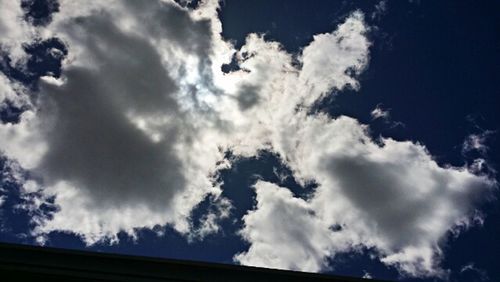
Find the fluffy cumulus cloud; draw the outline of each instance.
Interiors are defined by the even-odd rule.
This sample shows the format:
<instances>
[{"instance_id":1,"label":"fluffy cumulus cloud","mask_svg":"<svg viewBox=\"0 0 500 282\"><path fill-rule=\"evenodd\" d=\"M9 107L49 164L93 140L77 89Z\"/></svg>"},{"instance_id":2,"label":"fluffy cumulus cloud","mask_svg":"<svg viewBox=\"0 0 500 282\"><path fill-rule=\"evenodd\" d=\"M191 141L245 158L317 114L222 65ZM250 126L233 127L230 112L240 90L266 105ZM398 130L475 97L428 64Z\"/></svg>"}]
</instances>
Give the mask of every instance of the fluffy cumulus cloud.
<instances>
[{"instance_id":1,"label":"fluffy cumulus cloud","mask_svg":"<svg viewBox=\"0 0 500 282\"><path fill-rule=\"evenodd\" d=\"M31 96L31 107L22 114L19 123L1 124L2 150L7 157L16 160L40 182L46 196L56 196L60 210L50 219L37 219L36 235L56 230L70 231L80 235L90 244L103 239L114 239L119 231L133 233L135 228L152 227L158 224L170 224L181 233L189 232L188 218L192 209L208 194L218 195L221 191L211 177L222 155L217 138L222 138L220 119L205 99L217 99L220 91L213 84L210 56L214 54L212 23L202 15L198 15L199 19L174 3L163 2L147 5L134 1L118 1L104 8L97 1L79 5L69 1L60 1L62 12L54 15L53 23L39 33L60 38L71 52L63 65L63 72L61 78L41 77L38 94ZM203 8L211 9L208 2ZM64 14L65 8L73 12Z\"/></svg>"},{"instance_id":2,"label":"fluffy cumulus cloud","mask_svg":"<svg viewBox=\"0 0 500 282\"><path fill-rule=\"evenodd\" d=\"M329 231L329 227L316 216L314 210L305 200L293 197L291 191L268 182L259 181L254 186L257 196L255 209L244 216L245 227L240 234L248 241L252 243L248 251L236 255L235 259L243 264L256 265L277 268L290 269L315 272L327 267L326 259L333 254L332 245L345 247L345 242L341 242Z\"/></svg>"},{"instance_id":3,"label":"fluffy cumulus cloud","mask_svg":"<svg viewBox=\"0 0 500 282\"><path fill-rule=\"evenodd\" d=\"M239 50L221 37L222 26L217 14L218 1L202 1L194 10L170 1L91 1L67 1L60 2L51 21L31 27L17 16L11 16L17 9L2 9L2 13L17 20L0 21L0 28L18 41L58 37L68 49L60 76L49 73L38 81L37 91L0 76L0 103L17 103L25 109L17 123L0 123L0 151L29 174L22 185L25 195L35 191L39 198L29 209L36 209L46 199L54 199L57 208L51 216L34 216L32 234L42 239L53 231L71 232L80 236L89 244L109 240L113 242L121 230L134 236L134 230L168 224L189 238L201 237L219 230L218 219L230 216L231 203L221 196L221 185L214 176L219 169L231 165L224 157L225 150L240 156L254 156L260 150L269 150L279 155L302 185L315 181L317 186L308 199L296 198L288 188L261 181L255 183L256 205L243 219L241 237L249 243L249 249L234 256L235 261L243 264L321 272L331 266L327 263L339 253L369 249L384 263L412 276L442 276L446 272L439 267L444 240L449 232L457 233L471 225L479 216L476 207L497 183L470 167L439 166L421 143L383 138L374 143L366 127L355 119L342 116L334 119L322 113L311 114L311 107L325 96L348 87L359 89L357 77L368 65L370 43L366 36L369 29L361 12L354 11L330 33L319 34L298 54L289 54L276 42L266 41L260 34L249 34ZM218 209L203 216L201 227L195 229L190 221L191 211L206 197L216 200ZM1 43L21 63L29 58L5 39ZM239 68L228 73L221 72L221 66L234 60ZM0 1L4 6L15 1ZM380 110L376 117L385 117Z\"/></svg>"},{"instance_id":4,"label":"fluffy cumulus cloud","mask_svg":"<svg viewBox=\"0 0 500 282\"><path fill-rule=\"evenodd\" d=\"M258 205L244 218L245 226L241 234L252 244L248 252L237 255L235 259L246 263L298 269L317 271L325 268L325 260L336 253L372 247L379 255L382 262L395 266L408 275L445 275L438 265L442 252L440 245L449 231L454 232L473 224L477 215L474 207L495 184L486 176L475 175L466 168L439 167L422 145L410 142L399 142L387 138L375 144L368 135L365 127L352 118L343 117L333 120L323 117L309 117L304 119L298 136L286 140L297 145L279 152L285 157L297 176L304 180L313 179L319 184L311 198L306 201L294 198L292 194L281 191L270 194L261 187L263 183L255 185ZM297 250L297 244L284 244L283 239L289 236L302 237L304 250ZM296 251L303 254L300 261L289 255L275 255L280 253L287 254ZM261 235L276 232L275 236L260 237ZM308 218L309 225L304 225L302 217ZM267 251L269 246L275 246L274 252ZM272 185L274 190L284 189ZM272 217L266 215L274 211Z\"/></svg>"}]
</instances>

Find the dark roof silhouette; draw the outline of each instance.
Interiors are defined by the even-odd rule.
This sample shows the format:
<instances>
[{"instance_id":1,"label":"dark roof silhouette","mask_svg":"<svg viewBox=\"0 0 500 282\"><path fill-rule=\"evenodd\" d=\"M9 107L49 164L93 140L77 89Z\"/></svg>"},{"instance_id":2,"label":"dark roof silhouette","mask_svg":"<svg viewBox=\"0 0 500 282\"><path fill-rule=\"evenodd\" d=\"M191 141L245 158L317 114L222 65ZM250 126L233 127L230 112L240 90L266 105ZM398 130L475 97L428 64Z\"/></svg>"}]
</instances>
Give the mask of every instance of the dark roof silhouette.
<instances>
[{"instance_id":1,"label":"dark roof silhouette","mask_svg":"<svg viewBox=\"0 0 500 282\"><path fill-rule=\"evenodd\" d=\"M336 276L252 267L199 262L110 254L71 250L0 243L0 276L2 281L109 281L185 281L208 281L212 282L225 281L231 282L246 281L285 281L289 282L302 281L378 281L358 278Z\"/></svg>"}]
</instances>

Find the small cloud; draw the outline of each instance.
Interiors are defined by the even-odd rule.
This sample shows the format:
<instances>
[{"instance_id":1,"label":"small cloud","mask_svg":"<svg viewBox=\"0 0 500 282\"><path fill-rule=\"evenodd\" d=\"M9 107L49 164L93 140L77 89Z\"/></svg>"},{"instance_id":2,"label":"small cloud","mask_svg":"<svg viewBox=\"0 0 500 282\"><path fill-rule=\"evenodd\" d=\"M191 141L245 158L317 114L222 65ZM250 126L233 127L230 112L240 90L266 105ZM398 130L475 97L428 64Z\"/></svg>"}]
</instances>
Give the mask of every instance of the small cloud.
<instances>
[{"instance_id":1,"label":"small cloud","mask_svg":"<svg viewBox=\"0 0 500 282\"><path fill-rule=\"evenodd\" d=\"M362 278L367 279L373 279L373 277L369 272L365 271L364 272L364 276L363 274Z\"/></svg>"},{"instance_id":2,"label":"small cloud","mask_svg":"<svg viewBox=\"0 0 500 282\"><path fill-rule=\"evenodd\" d=\"M388 120L390 117L390 109L388 109L384 110L381 106L381 104L378 104L375 109L372 110L370 114L371 114L372 120L381 119Z\"/></svg>"},{"instance_id":3,"label":"small cloud","mask_svg":"<svg viewBox=\"0 0 500 282\"><path fill-rule=\"evenodd\" d=\"M66 81L62 78L56 78L52 76L43 76L39 78L44 82L51 85L58 86L62 86L65 82Z\"/></svg>"},{"instance_id":4,"label":"small cloud","mask_svg":"<svg viewBox=\"0 0 500 282\"><path fill-rule=\"evenodd\" d=\"M405 127L405 124L401 122L397 121L392 121L390 111L392 109L383 109L382 104L378 104L370 113L371 117L372 117L372 121L380 119L381 120L385 123L390 125L390 128L394 128L398 126Z\"/></svg>"},{"instance_id":5,"label":"small cloud","mask_svg":"<svg viewBox=\"0 0 500 282\"><path fill-rule=\"evenodd\" d=\"M6 200L7 197L4 195L0 195L0 207L3 205Z\"/></svg>"},{"instance_id":6,"label":"small cloud","mask_svg":"<svg viewBox=\"0 0 500 282\"><path fill-rule=\"evenodd\" d=\"M460 270L460 274L462 274L468 272L476 273L477 274L480 281L485 281L489 279L489 278L486 271L482 269L476 267L474 263L471 262L463 266Z\"/></svg>"},{"instance_id":7,"label":"small cloud","mask_svg":"<svg viewBox=\"0 0 500 282\"><path fill-rule=\"evenodd\" d=\"M387 1L385 0L383 0L381 1L375 5L375 10L373 11L371 15L371 19L377 19L386 14L387 10Z\"/></svg>"},{"instance_id":8,"label":"small cloud","mask_svg":"<svg viewBox=\"0 0 500 282\"><path fill-rule=\"evenodd\" d=\"M481 154L482 155L486 154L488 150L488 148L485 144L487 139L490 135L494 133L493 131L487 130L483 132L478 134L472 134L468 135L462 145L462 153L465 154L475 151Z\"/></svg>"},{"instance_id":9,"label":"small cloud","mask_svg":"<svg viewBox=\"0 0 500 282\"><path fill-rule=\"evenodd\" d=\"M276 177L282 182L286 181L286 180L289 176L289 175L282 171L278 170L278 168L274 167L273 168L273 172Z\"/></svg>"}]
</instances>

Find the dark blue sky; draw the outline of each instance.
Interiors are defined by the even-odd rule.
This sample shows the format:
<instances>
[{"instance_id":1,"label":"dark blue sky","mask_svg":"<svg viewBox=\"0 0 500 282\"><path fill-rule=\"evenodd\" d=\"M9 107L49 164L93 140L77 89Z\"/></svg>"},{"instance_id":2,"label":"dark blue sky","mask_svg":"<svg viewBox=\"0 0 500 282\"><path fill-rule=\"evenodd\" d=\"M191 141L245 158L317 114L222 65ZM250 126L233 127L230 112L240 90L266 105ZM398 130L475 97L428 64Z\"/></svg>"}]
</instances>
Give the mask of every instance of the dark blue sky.
<instances>
[{"instance_id":1,"label":"dark blue sky","mask_svg":"<svg viewBox=\"0 0 500 282\"><path fill-rule=\"evenodd\" d=\"M317 109L333 116L345 115L354 117L363 123L369 124L374 138L380 135L398 140L415 140L423 143L440 164L462 165L473 160L476 155L463 155L461 147L467 135L481 133L485 130L495 131L487 140L488 151L485 157L493 169L498 170L500 162L500 139L498 135L500 96L499 76L500 72L500 2L493 1L388 1L386 12L372 18L376 1L302 1L296 0L274 1L257 0L249 1L225 0L220 13L223 26L223 36L241 46L246 35L251 32L266 33L266 38L280 42L287 51L296 53L311 41L314 34L332 31L352 10L359 9L365 13L368 25L372 27L369 36L371 43L369 68L360 76L361 90L355 91L345 90L333 98L327 98L317 105ZM234 254L245 250L249 246L234 232L242 227L241 216L252 207L254 194L250 187L258 178L284 185L273 172L273 167L290 176L289 168L283 167L277 156L263 152L260 158L240 159L232 169L221 171L218 176L224 181L223 195L232 200L236 207L235 216L223 222L223 233L210 236L203 240L191 243L168 227L157 227L166 234L159 238L154 231L141 230L136 242L123 233L119 244L111 246L100 244L87 248L75 235L60 233L51 234L46 246L83 249L95 251L231 263ZM451 269L451 281L481 281L481 275L474 271L459 272L465 264L473 263L478 269L485 270L491 282L500 280L500 260L495 258L500 251L500 203L494 200L481 207L486 217L483 227L474 227L454 239L451 235L445 249L444 267ZM3 180L8 196L7 203L2 206L1 216L4 220L0 235L0 241L34 244L34 238L18 236L28 230L30 213L12 208L19 199L15 187ZM57 58L47 57L45 50L50 47L66 50L56 39L47 42L27 43L25 50L29 53L38 54L41 58L28 65L33 75L27 76L8 66L7 56L0 68L10 78L29 84L48 71L58 74L60 64ZM397 279L398 275L396 269L389 269L369 256L370 249L363 254L342 255L334 259L332 273L345 275L362 276L366 270L376 278ZM402 122L404 126L392 126L380 120L372 121L370 113L378 104L390 110L392 120ZM35 24L44 24L48 14L42 0L37 3L26 18ZM4 123L15 121L21 109L11 108L1 110L0 117ZM195 220L212 207L207 198L192 214ZM288 177L286 186L291 187L297 196L306 197L292 179ZM46 206L42 212L50 212L54 207ZM53 3L50 9L57 10Z\"/></svg>"}]
</instances>

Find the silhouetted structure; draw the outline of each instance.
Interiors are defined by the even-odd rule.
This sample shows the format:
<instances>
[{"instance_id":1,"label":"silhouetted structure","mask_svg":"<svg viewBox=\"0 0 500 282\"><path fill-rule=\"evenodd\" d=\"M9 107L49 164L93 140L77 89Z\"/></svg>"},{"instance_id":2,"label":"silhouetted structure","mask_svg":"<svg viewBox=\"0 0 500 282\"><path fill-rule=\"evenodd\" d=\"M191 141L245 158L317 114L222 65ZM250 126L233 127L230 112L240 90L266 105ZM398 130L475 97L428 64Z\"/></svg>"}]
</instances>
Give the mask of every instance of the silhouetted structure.
<instances>
[{"instance_id":1,"label":"silhouetted structure","mask_svg":"<svg viewBox=\"0 0 500 282\"><path fill-rule=\"evenodd\" d=\"M5 282L16 281L66 281L70 282L83 281L139 281L143 282L158 281L204 281L211 282L226 281L230 282L247 281L285 281L289 282L308 281L368 281L363 279L315 274L241 266L162 259L108 254L80 251L0 243L0 280Z\"/></svg>"}]
</instances>

